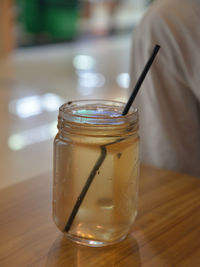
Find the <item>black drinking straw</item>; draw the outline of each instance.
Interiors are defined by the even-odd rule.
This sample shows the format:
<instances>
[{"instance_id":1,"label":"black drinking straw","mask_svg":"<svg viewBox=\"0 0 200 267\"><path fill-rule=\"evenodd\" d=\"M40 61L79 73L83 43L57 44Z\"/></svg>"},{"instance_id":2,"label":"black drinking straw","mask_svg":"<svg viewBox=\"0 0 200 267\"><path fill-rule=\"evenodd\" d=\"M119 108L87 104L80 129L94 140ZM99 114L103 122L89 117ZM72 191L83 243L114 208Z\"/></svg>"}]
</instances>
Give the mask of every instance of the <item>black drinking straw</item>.
<instances>
[{"instance_id":1,"label":"black drinking straw","mask_svg":"<svg viewBox=\"0 0 200 267\"><path fill-rule=\"evenodd\" d=\"M101 153L89 176L73 208L68 220L64 229L65 233L69 231L72 224L78 211L80 206L83 201L86 194L97 172L104 161L107 153L106 148L106 146L115 143L116 142L113 142L105 145L101 146ZM156 45L153 51L151 56L147 62L137 82L129 99L122 113L123 116L127 114L139 90L151 66L161 46L157 45ZM123 138L120 139L116 141L117 142L123 140Z\"/></svg>"},{"instance_id":2,"label":"black drinking straw","mask_svg":"<svg viewBox=\"0 0 200 267\"><path fill-rule=\"evenodd\" d=\"M122 113L122 115L126 115L128 112L138 92L151 66L160 48L160 46L158 45L156 45L153 51L151 56L145 66L138 80L128 101Z\"/></svg>"}]
</instances>

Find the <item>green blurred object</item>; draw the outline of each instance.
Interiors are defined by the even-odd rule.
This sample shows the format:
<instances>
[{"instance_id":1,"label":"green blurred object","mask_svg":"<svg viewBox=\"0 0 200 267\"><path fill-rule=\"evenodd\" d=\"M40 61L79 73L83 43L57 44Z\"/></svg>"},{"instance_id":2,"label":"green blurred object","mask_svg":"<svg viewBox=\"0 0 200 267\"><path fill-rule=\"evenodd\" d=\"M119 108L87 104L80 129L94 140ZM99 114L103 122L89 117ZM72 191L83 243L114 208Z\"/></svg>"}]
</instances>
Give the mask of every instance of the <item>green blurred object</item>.
<instances>
[{"instance_id":1,"label":"green blurred object","mask_svg":"<svg viewBox=\"0 0 200 267\"><path fill-rule=\"evenodd\" d=\"M44 33L54 40L58 41L59 40L65 40L72 39L76 36L77 32L77 24L79 12L78 0L19 0L18 1L21 11L20 20L24 26L25 31L28 33L35 34L35 35Z\"/></svg>"},{"instance_id":2,"label":"green blurred object","mask_svg":"<svg viewBox=\"0 0 200 267\"><path fill-rule=\"evenodd\" d=\"M43 30L55 39L70 39L76 36L77 30L77 25L78 11L73 9L68 9L59 8L47 7L44 14L44 26Z\"/></svg>"},{"instance_id":3,"label":"green blurred object","mask_svg":"<svg viewBox=\"0 0 200 267\"><path fill-rule=\"evenodd\" d=\"M19 5L20 9L20 15L19 20L23 23L24 29L26 32L33 33L39 33L42 31L40 15L40 8L39 3L41 1L33 0L18 0L17 4Z\"/></svg>"}]
</instances>

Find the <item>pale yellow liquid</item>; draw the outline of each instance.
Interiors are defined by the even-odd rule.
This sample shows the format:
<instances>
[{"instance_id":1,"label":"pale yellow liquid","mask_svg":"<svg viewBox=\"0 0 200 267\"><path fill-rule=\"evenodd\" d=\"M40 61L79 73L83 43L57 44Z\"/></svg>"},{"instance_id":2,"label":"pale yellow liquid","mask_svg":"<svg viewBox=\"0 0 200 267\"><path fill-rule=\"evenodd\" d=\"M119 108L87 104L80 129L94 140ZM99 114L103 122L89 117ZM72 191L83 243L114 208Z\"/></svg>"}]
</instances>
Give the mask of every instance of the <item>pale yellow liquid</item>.
<instances>
[{"instance_id":1,"label":"pale yellow liquid","mask_svg":"<svg viewBox=\"0 0 200 267\"><path fill-rule=\"evenodd\" d=\"M53 204L53 214L54 220L60 230L64 231L69 218L76 202L94 166L101 155L101 147L106 147L106 156L95 176L80 206L67 235L74 240L86 244L93 245L97 244L104 245L113 243L120 240L126 236L132 225L136 215L137 211L138 177L138 160L139 140L136 128L135 132L131 130L130 125L126 120L118 124L117 119L112 120L113 117L120 116L122 110L101 104L95 106L89 105L82 108L77 108L73 107L73 112L79 115L92 116L97 123L106 116L117 124L106 124L105 127L97 124L92 125L92 130L82 122L82 117L77 117L77 121L71 123L66 130L59 126L61 129L55 139L54 146L54 171ZM88 123L86 118L86 124Z\"/></svg>"},{"instance_id":2,"label":"pale yellow liquid","mask_svg":"<svg viewBox=\"0 0 200 267\"><path fill-rule=\"evenodd\" d=\"M105 159L95 177L78 211L68 234L75 237L108 243L116 242L126 236L135 218L137 211L138 177L138 136L132 136L127 139L111 145L106 146L107 154ZM53 208L54 220L60 230L63 231L77 199L90 173L101 153L100 145L98 143L109 143L107 139L103 142L102 138L95 141L93 137L92 144L88 143L86 137L79 137L78 142L74 143L66 144L60 140L55 139L55 152L56 156L55 161L54 185Z\"/></svg>"}]
</instances>

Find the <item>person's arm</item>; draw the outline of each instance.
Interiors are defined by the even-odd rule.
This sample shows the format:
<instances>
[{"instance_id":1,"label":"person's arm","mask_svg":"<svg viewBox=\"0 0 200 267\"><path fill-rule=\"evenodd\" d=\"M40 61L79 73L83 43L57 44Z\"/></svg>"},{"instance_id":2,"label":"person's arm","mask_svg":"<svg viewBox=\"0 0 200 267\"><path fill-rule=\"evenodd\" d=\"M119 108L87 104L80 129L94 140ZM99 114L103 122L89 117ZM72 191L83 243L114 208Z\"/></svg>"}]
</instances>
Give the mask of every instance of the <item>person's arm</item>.
<instances>
[{"instance_id":1,"label":"person's arm","mask_svg":"<svg viewBox=\"0 0 200 267\"><path fill-rule=\"evenodd\" d=\"M178 16L175 17L175 13L170 13L170 6L165 6L168 10L158 4L154 6L149 10L141 23L133 34L133 44L131 62L131 89L139 75L155 44L158 43L161 47L160 51L152 67L141 88L136 101L139 110L141 143L141 155L142 161L155 166L173 169L194 174L200 174L199 160L200 156L200 145L199 136L200 132L199 115L199 107L198 102L191 87L191 83L188 80L188 69L180 44L183 38L182 29L178 32L179 27L185 27L178 24L179 20Z\"/></svg>"}]
</instances>

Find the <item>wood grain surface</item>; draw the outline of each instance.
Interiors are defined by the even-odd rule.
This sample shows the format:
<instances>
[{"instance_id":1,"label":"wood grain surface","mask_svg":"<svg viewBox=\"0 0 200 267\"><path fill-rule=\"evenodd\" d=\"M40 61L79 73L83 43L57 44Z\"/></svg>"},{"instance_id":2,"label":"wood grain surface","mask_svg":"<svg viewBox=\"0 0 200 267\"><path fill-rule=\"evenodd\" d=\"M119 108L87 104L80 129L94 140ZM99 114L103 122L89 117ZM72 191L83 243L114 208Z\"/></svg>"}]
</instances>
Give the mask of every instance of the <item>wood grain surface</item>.
<instances>
[{"instance_id":1,"label":"wood grain surface","mask_svg":"<svg viewBox=\"0 0 200 267\"><path fill-rule=\"evenodd\" d=\"M104 266L108 267L117 266L121 267L142 266L150 266L161 267L165 266L196 267L200 266L200 179L164 170L160 170L142 165L140 179L139 212L138 216L130 234L127 239L115 245L104 248L90 248L77 245L67 240L63 234L58 231L51 218L51 205L52 177L51 173L37 177L7 188L0 191L0 267L47 266L52 266L83 267Z\"/></svg>"}]
</instances>

